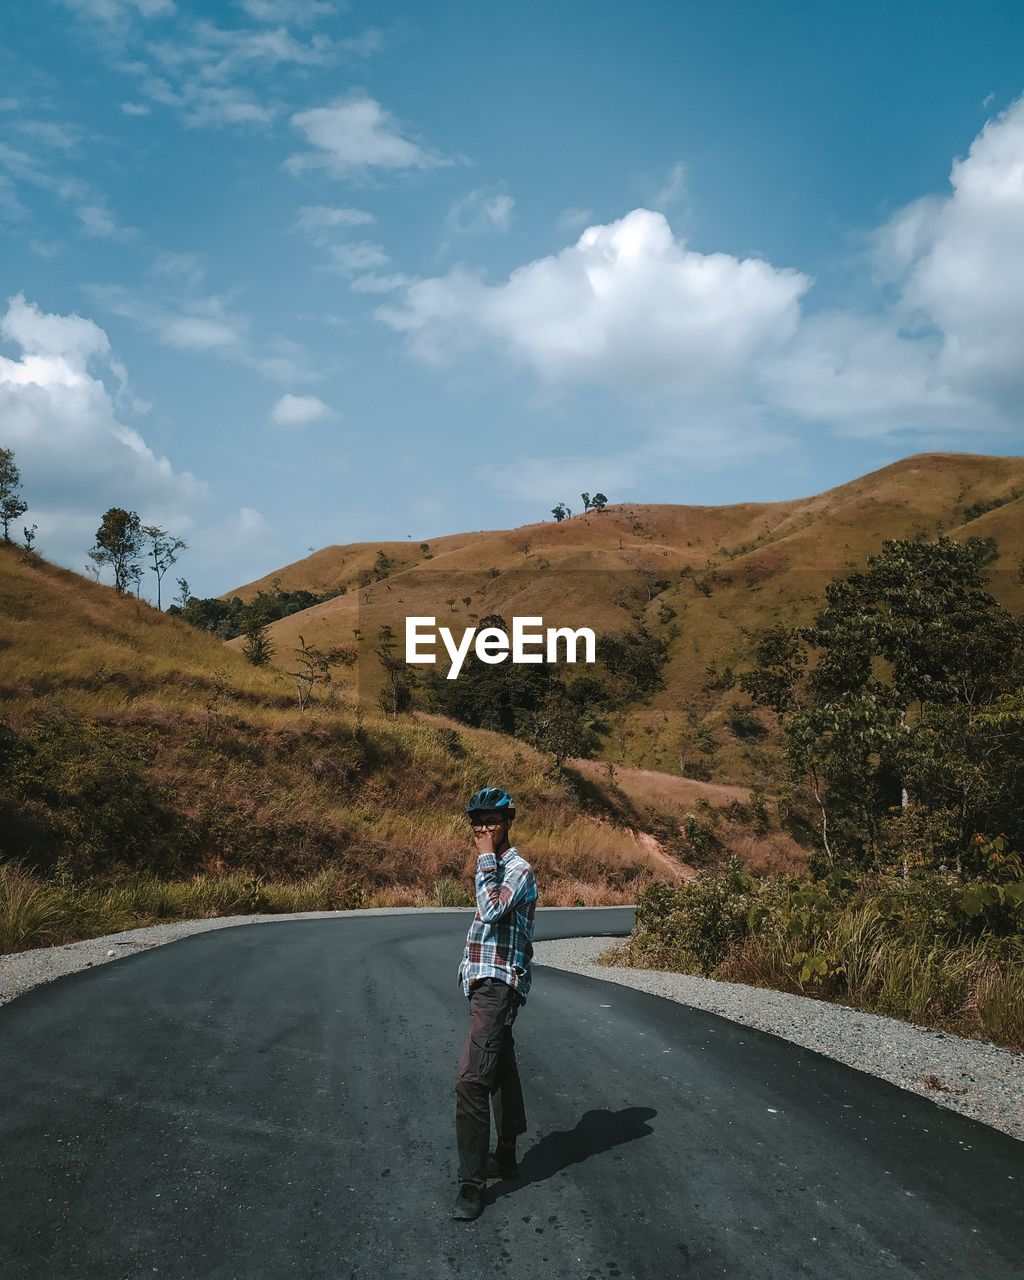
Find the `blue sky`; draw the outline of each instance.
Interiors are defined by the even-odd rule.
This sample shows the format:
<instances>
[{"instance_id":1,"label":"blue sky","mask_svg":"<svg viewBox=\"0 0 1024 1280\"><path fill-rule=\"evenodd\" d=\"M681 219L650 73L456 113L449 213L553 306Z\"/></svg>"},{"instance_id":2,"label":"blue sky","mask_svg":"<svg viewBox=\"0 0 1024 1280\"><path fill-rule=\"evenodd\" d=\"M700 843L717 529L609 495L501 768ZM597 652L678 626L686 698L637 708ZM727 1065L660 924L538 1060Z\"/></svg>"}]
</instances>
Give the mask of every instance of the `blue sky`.
<instances>
[{"instance_id":1,"label":"blue sky","mask_svg":"<svg viewBox=\"0 0 1024 1280\"><path fill-rule=\"evenodd\" d=\"M191 543L176 568L199 594L219 593L333 542L413 537L529 523L586 488L623 501L719 503L801 497L924 449L1024 453L1024 18L1018 4L604 3L333 3L329 0L42 0L6 14L0 51L0 444L14 448L43 553L80 570L104 509L128 506Z\"/></svg>"}]
</instances>

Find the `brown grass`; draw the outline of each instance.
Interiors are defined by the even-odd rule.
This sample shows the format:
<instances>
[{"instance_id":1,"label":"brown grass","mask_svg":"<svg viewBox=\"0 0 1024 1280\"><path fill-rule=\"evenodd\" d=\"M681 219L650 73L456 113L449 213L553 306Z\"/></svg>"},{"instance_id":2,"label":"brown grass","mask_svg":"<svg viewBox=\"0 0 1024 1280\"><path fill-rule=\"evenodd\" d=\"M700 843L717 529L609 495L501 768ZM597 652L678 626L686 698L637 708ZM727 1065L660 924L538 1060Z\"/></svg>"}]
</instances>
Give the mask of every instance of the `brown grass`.
<instances>
[{"instance_id":1,"label":"brown grass","mask_svg":"<svg viewBox=\"0 0 1024 1280\"><path fill-rule=\"evenodd\" d=\"M590 625L599 631L629 629L631 612L615 599L617 591L643 566L674 584L639 611L655 631L664 629L657 616L663 603L675 609L679 634L672 644L664 692L632 710L602 751L607 760L678 775L686 758L695 758L694 733L701 722L715 733L720 748L707 762L717 783L740 786L767 779L779 766L774 741L740 741L726 724L728 707L746 695L703 690L708 662L743 667L750 644L743 632L777 621L807 622L830 579L858 565L888 537L995 536L1002 553L993 567L993 592L1009 609L1024 610L1024 585L1017 581L1016 566L1024 551L1024 497L1005 504L964 525L962 516L972 503L997 499L1024 485L1024 457L997 457L960 453L921 453L819 494L783 502L701 506L622 504L557 524L550 520L513 530L455 534L429 540L429 561L416 543L357 544L328 548L224 595L252 596L278 576L284 588L322 591L347 585L347 594L272 625L280 665L287 665L301 632L309 644L352 643L354 628L371 638L385 622L400 636L403 616L426 613L459 630L486 613L541 615L548 625ZM372 565L380 546L400 564L388 583L358 590L357 571ZM457 590L442 575L459 575ZM444 601L456 596L454 612ZM710 596L696 584L707 582Z\"/></svg>"}]
</instances>

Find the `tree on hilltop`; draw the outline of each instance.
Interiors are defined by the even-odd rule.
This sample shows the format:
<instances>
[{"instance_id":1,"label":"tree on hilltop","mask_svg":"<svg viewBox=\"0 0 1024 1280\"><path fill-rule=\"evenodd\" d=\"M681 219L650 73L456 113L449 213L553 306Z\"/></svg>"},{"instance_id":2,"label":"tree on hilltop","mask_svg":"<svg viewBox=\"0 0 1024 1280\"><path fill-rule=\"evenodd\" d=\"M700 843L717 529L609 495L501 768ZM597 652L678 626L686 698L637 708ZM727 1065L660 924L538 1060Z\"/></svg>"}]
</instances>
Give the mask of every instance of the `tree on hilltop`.
<instances>
[{"instance_id":1,"label":"tree on hilltop","mask_svg":"<svg viewBox=\"0 0 1024 1280\"><path fill-rule=\"evenodd\" d=\"M135 560L142 553L144 536L139 516L134 512L114 507L105 512L96 535L96 544L88 553L98 569L109 564L114 572L116 591L124 594L129 583L138 580L142 570Z\"/></svg>"},{"instance_id":2,"label":"tree on hilltop","mask_svg":"<svg viewBox=\"0 0 1024 1280\"><path fill-rule=\"evenodd\" d=\"M571 510L565 504L560 502L557 506L552 509L552 514L557 522L560 522L571 516Z\"/></svg>"},{"instance_id":3,"label":"tree on hilltop","mask_svg":"<svg viewBox=\"0 0 1024 1280\"><path fill-rule=\"evenodd\" d=\"M19 495L21 480L20 472L15 463L13 450L6 448L0 448L0 521L3 525L3 540L8 543L12 540L9 535L9 526L11 521L18 520L28 510L28 505Z\"/></svg>"},{"instance_id":4,"label":"tree on hilltop","mask_svg":"<svg viewBox=\"0 0 1024 1280\"><path fill-rule=\"evenodd\" d=\"M157 608L162 609L161 590L162 578L169 567L175 563L179 552L187 548L187 543L155 525L142 527L142 532L150 543L147 554L152 560L152 567L157 580L158 597Z\"/></svg>"}]
</instances>

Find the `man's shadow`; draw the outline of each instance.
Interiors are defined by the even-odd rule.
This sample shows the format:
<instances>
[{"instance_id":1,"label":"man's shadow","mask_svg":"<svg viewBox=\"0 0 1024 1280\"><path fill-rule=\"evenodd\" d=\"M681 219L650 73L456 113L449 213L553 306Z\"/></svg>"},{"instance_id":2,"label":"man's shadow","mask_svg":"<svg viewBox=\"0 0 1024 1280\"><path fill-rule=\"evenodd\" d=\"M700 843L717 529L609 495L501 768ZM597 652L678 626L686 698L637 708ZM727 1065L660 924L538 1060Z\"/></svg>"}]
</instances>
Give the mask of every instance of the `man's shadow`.
<instances>
[{"instance_id":1,"label":"man's shadow","mask_svg":"<svg viewBox=\"0 0 1024 1280\"><path fill-rule=\"evenodd\" d=\"M617 1111L595 1109L584 1113L573 1130L549 1133L526 1152L519 1161L518 1179L499 1181L491 1184L491 1198L496 1199L534 1183L543 1182L561 1171L624 1143L633 1141L654 1132L647 1122L658 1114L650 1107L628 1107Z\"/></svg>"}]
</instances>

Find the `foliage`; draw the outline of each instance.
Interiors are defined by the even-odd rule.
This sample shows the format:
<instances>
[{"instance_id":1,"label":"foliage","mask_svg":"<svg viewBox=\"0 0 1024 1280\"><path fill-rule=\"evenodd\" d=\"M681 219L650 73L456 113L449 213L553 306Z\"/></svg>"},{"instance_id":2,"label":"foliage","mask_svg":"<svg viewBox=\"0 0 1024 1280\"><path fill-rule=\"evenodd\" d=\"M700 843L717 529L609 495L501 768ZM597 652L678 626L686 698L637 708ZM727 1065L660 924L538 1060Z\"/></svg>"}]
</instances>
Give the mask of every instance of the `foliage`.
<instances>
[{"instance_id":1,"label":"foliage","mask_svg":"<svg viewBox=\"0 0 1024 1280\"><path fill-rule=\"evenodd\" d=\"M993 825L1018 844L1024 836L1024 776L1017 764L1024 751L1024 718L1012 709L1024 681L1024 628L985 590L984 571L996 553L993 540L969 539L964 545L944 537L935 542L892 540L859 571L828 584L825 605L808 628L766 628L755 637L753 668L739 676L739 687L781 719L791 777L809 783L819 809L819 839L826 864L882 869L895 865L906 872L917 858L935 866L945 862L968 872L976 861L973 834Z\"/></svg>"},{"instance_id":2,"label":"foliage","mask_svg":"<svg viewBox=\"0 0 1024 1280\"><path fill-rule=\"evenodd\" d=\"M621 959L639 966L678 970L800 992L988 1039L1020 1051L1024 1046L1024 943L1018 923L1007 932L1007 918L987 914L996 902L980 902L955 874L921 870L908 877L883 875L856 878L837 871L817 880L783 875L754 880L733 861L677 887L653 883L638 896L634 932ZM1021 884L1021 860L997 840L982 842L988 849L990 884Z\"/></svg>"},{"instance_id":3,"label":"foliage","mask_svg":"<svg viewBox=\"0 0 1024 1280\"><path fill-rule=\"evenodd\" d=\"M256 612L252 610L244 628L245 642L241 648L245 657L253 666L262 667L269 663L275 651L275 645L271 638L265 620Z\"/></svg>"},{"instance_id":4,"label":"foliage","mask_svg":"<svg viewBox=\"0 0 1024 1280\"><path fill-rule=\"evenodd\" d=\"M42 716L28 729L19 733L4 724L0 730L0 857L25 858L29 864L45 870L62 854L75 872L85 874L126 860L159 866L159 850L176 823L168 811L166 794L150 779L147 768L154 751L153 744L138 735L64 713Z\"/></svg>"},{"instance_id":5,"label":"foliage","mask_svg":"<svg viewBox=\"0 0 1024 1280\"><path fill-rule=\"evenodd\" d=\"M138 581L141 576L141 567L135 560L143 551L144 533L138 513L115 507L106 511L97 530L95 544L88 554L98 569L108 564L113 570L116 590L120 593L124 593L132 581Z\"/></svg>"},{"instance_id":6,"label":"foliage","mask_svg":"<svg viewBox=\"0 0 1024 1280\"><path fill-rule=\"evenodd\" d=\"M559 771L567 756L589 756L598 747L601 734L607 730L605 716L661 688L668 642L640 627L623 634L608 633L597 637L596 663L564 671L550 664L484 663L470 651L457 680L447 680L445 668L431 669L422 680L425 706L472 726L512 734L554 754ZM492 626L508 631L501 615L489 615L478 622L481 629Z\"/></svg>"},{"instance_id":7,"label":"foliage","mask_svg":"<svg viewBox=\"0 0 1024 1280\"><path fill-rule=\"evenodd\" d=\"M359 651L353 646L336 646L324 651L316 646L306 644L302 635L299 635L299 646L294 650L297 669L289 673L295 680L300 711L305 711L314 700L314 691L318 686L332 687L332 669L337 666L353 666L357 659Z\"/></svg>"},{"instance_id":8,"label":"foliage","mask_svg":"<svg viewBox=\"0 0 1024 1280\"><path fill-rule=\"evenodd\" d=\"M10 522L19 519L28 509L28 505L20 496L21 479L20 472L14 461L14 451L8 448L0 448L0 521L3 525L3 540L10 543L9 528Z\"/></svg>"},{"instance_id":9,"label":"foliage","mask_svg":"<svg viewBox=\"0 0 1024 1280\"><path fill-rule=\"evenodd\" d=\"M176 561L180 551L187 549L187 543L155 525L148 525L142 527L142 533L149 541L149 549L147 553L152 559L152 568L157 580L157 608L162 608L161 584L164 574Z\"/></svg>"},{"instance_id":10,"label":"foliage","mask_svg":"<svg viewBox=\"0 0 1024 1280\"><path fill-rule=\"evenodd\" d=\"M275 579L271 591L261 590L247 603L237 596L226 601L216 597L200 598L192 596L184 579L178 579L179 589L183 588L182 603L169 606L167 610L168 615L180 617L191 625L208 632L223 640L231 639L246 633L246 628L253 615L258 615L266 625L345 593L344 587L318 594L304 589L288 591L280 588L279 579Z\"/></svg>"}]
</instances>

